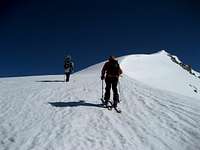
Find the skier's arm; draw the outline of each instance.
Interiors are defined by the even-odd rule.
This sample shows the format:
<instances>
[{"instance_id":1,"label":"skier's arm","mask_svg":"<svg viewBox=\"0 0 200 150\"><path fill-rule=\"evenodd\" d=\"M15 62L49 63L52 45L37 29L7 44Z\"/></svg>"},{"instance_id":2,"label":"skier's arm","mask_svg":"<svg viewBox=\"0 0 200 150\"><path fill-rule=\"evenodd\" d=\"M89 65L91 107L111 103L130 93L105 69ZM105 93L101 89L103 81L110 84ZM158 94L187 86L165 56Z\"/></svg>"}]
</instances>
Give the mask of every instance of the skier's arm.
<instances>
[{"instance_id":1,"label":"skier's arm","mask_svg":"<svg viewBox=\"0 0 200 150\"><path fill-rule=\"evenodd\" d=\"M120 66L119 67L118 74L119 78L121 76L122 78L122 75L121 75L123 72Z\"/></svg>"},{"instance_id":2,"label":"skier's arm","mask_svg":"<svg viewBox=\"0 0 200 150\"><path fill-rule=\"evenodd\" d=\"M107 63L105 64L104 65L101 72L101 79L103 80L105 78L105 74L107 66Z\"/></svg>"},{"instance_id":3,"label":"skier's arm","mask_svg":"<svg viewBox=\"0 0 200 150\"><path fill-rule=\"evenodd\" d=\"M71 62L71 72L74 72L74 64L75 63Z\"/></svg>"},{"instance_id":4,"label":"skier's arm","mask_svg":"<svg viewBox=\"0 0 200 150\"><path fill-rule=\"evenodd\" d=\"M123 72L121 68L119 68L119 74L120 76Z\"/></svg>"}]
</instances>

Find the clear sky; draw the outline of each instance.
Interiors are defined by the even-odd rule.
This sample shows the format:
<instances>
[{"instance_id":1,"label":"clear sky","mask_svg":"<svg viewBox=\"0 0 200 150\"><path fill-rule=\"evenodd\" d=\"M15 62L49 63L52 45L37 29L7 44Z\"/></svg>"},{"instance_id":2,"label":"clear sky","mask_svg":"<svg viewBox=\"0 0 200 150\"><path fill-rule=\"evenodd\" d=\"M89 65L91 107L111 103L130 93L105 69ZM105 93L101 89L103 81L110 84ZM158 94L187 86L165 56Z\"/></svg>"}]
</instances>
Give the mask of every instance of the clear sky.
<instances>
[{"instance_id":1,"label":"clear sky","mask_svg":"<svg viewBox=\"0 0 200 150\"><path fill-rule=\"evenodd\" d=\"M177 56L187 64L191 64L195 70L200 71L200 65L199 61L200 51L200 0L106 0L7 0L5 1L0 1L0 76L16 76L29 75L52 74L63 74L63 58L65 53L71 54L75 63L76 71L106 59L110 55L114 55L119 56L128 54L143 53L150 53L165 49L169 52Z\"/></svg>"}]
</instances>

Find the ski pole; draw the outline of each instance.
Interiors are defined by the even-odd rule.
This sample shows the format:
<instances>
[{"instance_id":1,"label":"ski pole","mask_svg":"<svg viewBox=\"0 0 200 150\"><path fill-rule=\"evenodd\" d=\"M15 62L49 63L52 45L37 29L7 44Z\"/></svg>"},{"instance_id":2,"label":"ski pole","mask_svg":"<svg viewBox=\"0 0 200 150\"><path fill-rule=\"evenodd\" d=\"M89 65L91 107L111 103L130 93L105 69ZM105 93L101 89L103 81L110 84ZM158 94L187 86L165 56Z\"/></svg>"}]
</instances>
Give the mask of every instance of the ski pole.
<instances>
[{"instance_id":1,"label":"ski pole","mask_svg":"<svg viewBox=\"0 0 200 150\"><path fill-rule=\"evenodd\" d=\"M120 80L118 81L119 89L119 95L121 93L120 88Z\"/></svg>"},{"instance_id":2,"label":"ski pole","mask_svg":"<svg viewBox=\"0 0 200 150\"><path fill-rule=\"evenodd\" d=\"M102 81L102 101L103 99L103 88L104 90L103 79Z\"/></svg>"},{"instance_id":3,"label":"ski pole","mask_svg":"<svg viewBox=\"0 0 200 150\"><path fill-rule=\"evenodd\" d=\"M121 102L120 94L121 96L121 92L120 81L120 77L118 83L118 87L119 91L118 89L119 93L119 99ZM121 77L122 77L122 76L121 75Z\"/></svg>"},{"instance_id":4,"label":"ski pole","mask_svg":"<svg viewBox=\"0 0 200 150\"><path fill-rule=\"evenodd\" d=\"M118 83L119 87L119 95L121 93L120 82L120 77L121 77L120 75Z\"/></svg>"}]
</instances>

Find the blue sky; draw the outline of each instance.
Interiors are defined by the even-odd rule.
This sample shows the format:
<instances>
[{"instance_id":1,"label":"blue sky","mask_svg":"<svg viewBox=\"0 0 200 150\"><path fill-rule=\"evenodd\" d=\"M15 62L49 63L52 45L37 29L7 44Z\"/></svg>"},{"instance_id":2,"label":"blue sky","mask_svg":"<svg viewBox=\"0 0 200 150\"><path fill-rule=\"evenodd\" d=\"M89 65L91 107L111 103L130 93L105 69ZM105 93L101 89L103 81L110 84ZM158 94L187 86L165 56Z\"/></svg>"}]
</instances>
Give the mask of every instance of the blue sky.
<instances>
[{"instance_id":1,"label":"blue sky","mask_svg":"<svg viewBox=\"0 0 200 150\"><path fill-rule=\"evenodd\" d=\"M14 0L0 1L0 48L1 52L0 59L0 76L16 76L29 75L52 74L63 74L63 58L65 53L71 54L75 63L76 71L106 59L110 55L114 55L118 56L139 53L152 53L164 49L177 56L187 64L191 64L194 69L200 72L200 65L198 60L200 55L199 49L200 21L200 2L197 0L165 0L161 1L155 0L142 0L138 1L128 0L84 0L86 1L78 0L69 1L67 0Z\"/></svg>"}]
</instances>

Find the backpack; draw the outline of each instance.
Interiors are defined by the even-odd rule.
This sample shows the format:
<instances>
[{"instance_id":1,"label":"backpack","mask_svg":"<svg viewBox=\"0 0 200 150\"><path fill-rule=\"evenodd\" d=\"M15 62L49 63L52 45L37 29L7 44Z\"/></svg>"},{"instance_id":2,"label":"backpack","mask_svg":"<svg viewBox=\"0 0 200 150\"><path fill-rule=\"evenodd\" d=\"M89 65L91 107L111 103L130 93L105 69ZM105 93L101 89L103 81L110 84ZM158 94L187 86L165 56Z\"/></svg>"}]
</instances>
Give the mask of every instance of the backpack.
<instances>
[{"instance_id":1,"label":"backpack","mask_svg":"<svg viewBox=\"0 0 200 150\"><path fill-rule=\"evenodd\" d=\"M119 75L120 66L119 65L118 61L115 60L115 61L110 62L110 63L107 70L107 74L114 76Z\"/></svg>"},{"instance_id":2,"label":"backpack","mask_svg":"<svg viewBox=\"0 0 200 150\"><path fill-rule=\"evenodd\" d=\"M64 67L66 69L71 67L70 63L71 64L72 63L68 62L65 62Z\"/></svg>"}]
</instances>

